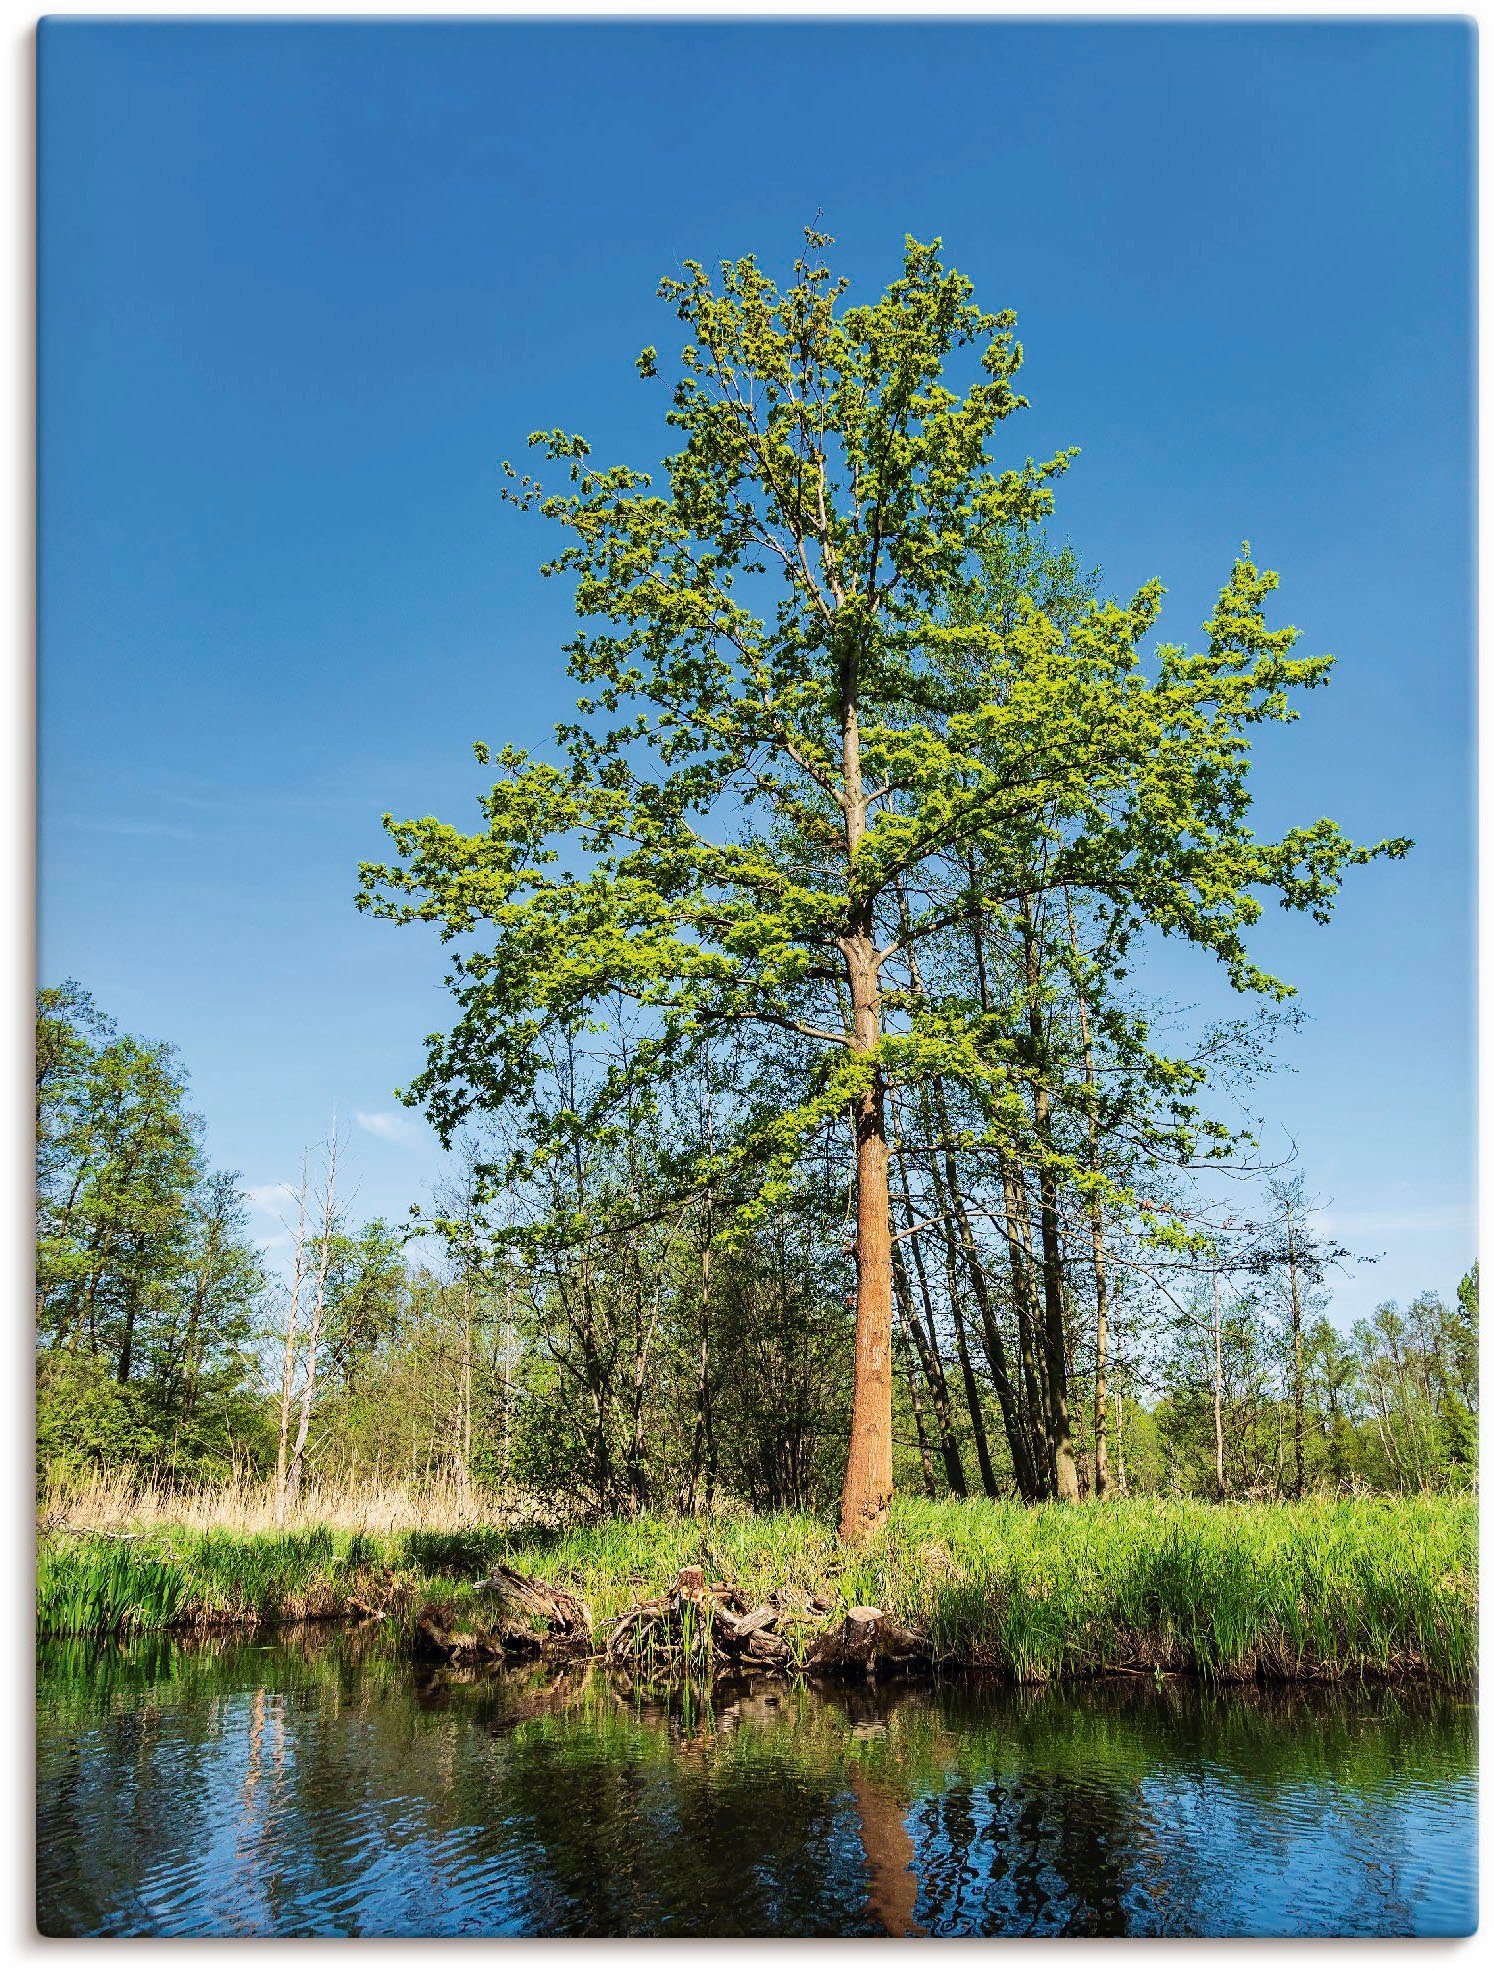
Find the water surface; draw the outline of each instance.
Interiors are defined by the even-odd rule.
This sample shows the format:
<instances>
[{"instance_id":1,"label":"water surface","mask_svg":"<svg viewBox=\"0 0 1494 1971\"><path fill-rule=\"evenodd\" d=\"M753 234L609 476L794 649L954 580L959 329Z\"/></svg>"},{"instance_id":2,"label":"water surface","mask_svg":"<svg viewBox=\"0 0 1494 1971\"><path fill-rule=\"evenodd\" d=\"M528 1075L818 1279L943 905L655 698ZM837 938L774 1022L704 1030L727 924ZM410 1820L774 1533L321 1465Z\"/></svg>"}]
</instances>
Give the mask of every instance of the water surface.
<instances>
[{"instance_id":1,"label":"water surface","mask_svg":"<svg viewBox=\"0 0 1494 1971\"><path fill-rule=\"evenodd\" d=\"M293 1642L47 1646L38 1661L38 1923L48 1935L1368 1935L1463 1934L1475 1924L1474 1720L1471 1703L1445 1695L1373 1691L1222 1692L1143 1680L1041 1692L969 1687L842 1692L759 1686L671 1696L641 1692L601 1673L421 1671L362 1637L320 1635Z\"/></svg>"}]
</instances>

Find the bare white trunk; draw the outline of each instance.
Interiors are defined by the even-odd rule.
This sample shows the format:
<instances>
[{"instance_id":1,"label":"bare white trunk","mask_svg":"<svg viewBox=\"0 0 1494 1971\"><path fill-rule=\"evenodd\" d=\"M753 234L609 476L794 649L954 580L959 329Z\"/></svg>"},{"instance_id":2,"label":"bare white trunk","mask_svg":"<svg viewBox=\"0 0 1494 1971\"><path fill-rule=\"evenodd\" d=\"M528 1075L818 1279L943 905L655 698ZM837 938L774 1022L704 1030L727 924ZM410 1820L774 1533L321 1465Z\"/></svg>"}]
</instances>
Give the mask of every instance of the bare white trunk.
<instances>
[{"instance_id":1,"label":"bare white trunk","mask_svg":"<svg viewBox=\"0 0 1494 1971\"><path fill-rule=\"evenodd\" d=\"M326 1306L326 1293L335 1236L338 1144L335 1121L327 1145L326 1177L322 1195L321 1224L316 1243L314 1300L307 1335L306 1358L295 1441L285 1473L284 1500L293 1505L299 1491L312 1408L315 1395L319 1348Z\"/></svg>"},{"instance_id":2,"label":"bare white trunk","mask_svg":"<svg viewBox=\"0 0 1494 1971\"><path fill-rule=\"evenodd\" d=\"M461 1413L462 1421L460 1486L464 1502L469 1498L471 1486L471 1466L473 1427L473 1294L471 1272L468 1267L464 1271L463 1294L463 1344Z\"/></svg>"},{"instance_id":3,"label":"bare white trunk","mask_svg":"<svg viewBox=\"0 0 1494 1971\"><path fill-rule=\"evenodd\" d=\"M1215 1446L1216 1482L1218 1496L1223 1499L1225 1490L1223 1411L1222 1338L1219 1272L1216 1264L1213 1273L1213 1344L1214 1360L1213 1395Z\"/></svg>"},{"instance_id":4,"label":"bare white trunk","mask_svg":"<svg viewBox=\"0 0 1494 1971\"><path fill-rule=\"evenodd\" d=\"M290 1301L285 1339L280 1403L276 1481L276 1501L277 1523L283 1522L286 1504L288 1442L297 1356L300 1301L304 1282L306 1210L308 1185L306 1156L303 1150L297 1198L298 1214Z\"/></svg>"}]
</instances>

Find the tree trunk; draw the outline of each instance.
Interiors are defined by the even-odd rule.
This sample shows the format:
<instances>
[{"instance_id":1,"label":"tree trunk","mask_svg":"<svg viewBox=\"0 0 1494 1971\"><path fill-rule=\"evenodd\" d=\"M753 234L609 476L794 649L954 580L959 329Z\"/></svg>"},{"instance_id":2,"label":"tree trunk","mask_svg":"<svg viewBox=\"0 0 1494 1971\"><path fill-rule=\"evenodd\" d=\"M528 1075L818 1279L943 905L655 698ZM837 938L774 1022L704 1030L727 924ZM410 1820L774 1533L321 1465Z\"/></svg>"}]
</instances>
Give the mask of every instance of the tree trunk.
<instances>
[{"instance_id":1,"label":"tree trunk","mask_svg":"<svg viewBox=\"0 0 1494 1971\"><path fill-rule=\"evenodd\" d=\"M500 1337L502 1356L500 1371L502 1393L501 1452L504 1484L507 1489L512 1480L511 1435L512 1385L517 1364L517 1350L513 1341L512 1286L505 1269L502 1327Z\"/></svg>"},{"instance_id":2,"label":"tree trunk","mask_svg":"<svg viewBox=\"0 0 1494 1971\"><path fill-rule=\"evenodd\" d=\"M931 1499L937 1498L937 1486L935 1481L918 1374L909 1340L905 1321L897 1319L896 1332L902 1345L901 1351L914 1423L922 1476L926 1495ZM895 1296L895 1315L901 1312L901 1294Z\"/></svg>"},{"instance_id":3,"label":"tree trunk","mask_svg":"<svg viewBox=\"0 0 1494 1971\"><path fill-rule=\"evenodd\" d=\"M687 1510L694 1512L700 1500L702 1473L704 1478L703 1494L705 1509L709 1511L713 1503L715 1479L714 1427L710 1356L711 1338L711 1270L713 1217L708 1203L703 1218L703 1239L700 1260L699 1341L695 1421L687 1488L688 1498Z\"/></svg>"},{"instance_id":4,"label":"tree trunk","mask_svg":"<svg viewBox=\"0 0 1494 1971\"><path fill-rule=\"evenodd\" d=\"M966 1496L967 1488L953 1423L952 1403L942 1361L923 1329L913 1305L911 1287L906 1268L895 1244L893 1251L895 1289L906 1329L911 1336L921 1369L931 1394L939 1432L941 1452L950 1489L958 1497ZM932 1313L925 1288L925 1307L932 1325ZM912 1239L916 1256L916 1234Z\"/></svg>"},{"instance_id":5,"label":"tree trunk","mask_svg":"<svg viewBox=\"0 0 1494 1971\"><path fill-rule=\"evenodd\" d=\"M937 1212L948 1230L952 1212L981 1321L983 1346L1001 1414L1017 1489L1024 1498L1036 1497L1030 1454L1021 1426L1019 1407L983 1266L959 1182L943 1081L935 1076L920 1111L924 1129L931 1142L937 1133L939 1149L930 1153L942 1159L944 1181L941 1187L938 1163L929 1164ZM951 1259L949 1270L949 1294L975 1429L978 1456L987 1495L995 1496L994 1481L971 1374L955 1269ZM921 1001L924 996L923 982L914 945L906 896L899 884L898 901L911 992ZM980 991L983 1010L989 1010L989 993L978 921L972 928L980 966Z\"/></svg>"},{"instance_id":6,"label":"tree trunk","mask_svg":"<svg viewBox=\"0 0 1494 1971\"><path fill-rule=\"evenodd\" d=\"M134 1332L137 1317L138 1295L138 1286L132 1278L126 1291L124 1305L124 1324L117 1368L117 1379L121 1386L129 1384L132 1375Z\"/></svg>"},{"instance_id":7,"label":"tree trunk","mask_svg":"<svg viewBox=\"0 0 1494 1971\"><path fill-rule=\"evenodd\" d=\"M1057 1184L1051 1160L1052 1134L1046 1071L1046 1041L1039 995L1040 983L1036 935L1029 906L1024 908L1022 927L1032 1056L1030 1084L1035 1131L1043 1157L1038 1170L1044 1318L1044 1355L1047 1373L1047 1424L1052 1455L1055 1494L1061 1502L1077 1502L1080 1492L1072 1439L1067 1388L1067 1351L1064 1314L1062 1255L1059 1242Z\"/></svg>"},{"instance_id":8,"label":"tree trunk","mask_svg":"<svg viewBox=\"0 0 1494 1971\"><path fill-rule=\"evenodd\" d=\"M307 1336L306 1371L302 1389L295 1441L285 1471L283 1495L285 1501L293 1506L298 1496L315 1392L319 1346L326 1306L327 1283L330 1272L336 1224L336 1177L338 1149L335 1123L328 1141L325 1185L322 1202L322 1223L318 1239L314 1298Z\"/></svg>"},{"instance_id":9,"label":"tree trunk","mask_svg":"<svg viewBox=\"0 0 1494 1971\"><path fill-rule=\"evenodd\" d=\"M463 1326L461 1412L461 1462L460 1485L464 1500L470 1496L473 1428L473 1287L470 1266L463 1266Z\"/></svg>"},{"instance_id":10,"label":"tree trunk","mask_svg":"<svg viewBox=\"0 0 1494 1971\"><path fill-rule=\"evenodd\" d=\"M1046 1419L1047 1403L1040 1362L1035 1345L1038 1314L1031 1256L1026 1237L1026 1202L1025 1179L1020 1180L1009 1159L998 1151L998 1167L1002 1186L1013 1301L1017 1312L1018 1346L1027 1412L1029 1455L1036 1499L1053 1495L1053 1466Z\"/></svg>"},{"instance_id":11,"label":"tree trunk","mask_svg":"<svg viewBox=\"0 0 1494 1971\"><path fill-rule=\"evenodd\" d=\"M892 1497L892 1282L888 1151L885 1123L885 1090L880 1069L872 1067L870 1084L854 1103L856 1158L856 1313L854 1380L851 1432L840 1519L840 1537L851 1545L867 1538L883 1523ZM857 1054L873 1056L879 1040L877 960L868 911L857 935L845 941Z\"/></svg>"},{"instance_id":12,"label":"tree trunk","mask_svg":"<svg viewBox=\"0 0 1494 1971\"><path fill-rule=\"evenodd\" d=\"M937 1078L933 1084L934 1109L943 1148L944 1196L936 1173L932 1174L939 1210L952 1212L981 1323L983 1345L1002 1416L1016 1486L1023 1499L1034 1500L1038 1495L1029 1448L1022 1430L1017 1401L985 1271L975 1240L950 1140L950 1127L942 1084Z\"/></svg>"},{"instance_id":13,"label":"tree trunk","mask_svg":"<svg viewBox=\"0 0 1494 1971\"><path fill-rule=\"evenodd\" d=\"M1304 1404L1304 1358L1302 1320L1294 1228L1290 1203L1286 1208L1286 1219L1293 1355L1294 1494L1299 1499L1303 1496L1305 1481Z\"/></svg>"},{"instance_id":14,"label":"tree trunk","mask_svg":"<svg viewBox=\"0 0 1494 1971\"><path fill-rule=\"evenodd\" d=\"M200 1342L206 1318L207 1297L213 1282L217 1245L216 1230L210 1230L206 1236L203 1262L195 1278L186 1332L182 1346L179 1374L182 1420L189 1421L195 1409L200 1371Z\"/></svg>"},{"instance_id":15,"label":"tree trunk","mask_svg":"<svg viewBox=\"0 0 1494 1971\"><path fill-rule=\"evenodd\" d=\"M1216 1263L1212 1279L1213 1301L1213 1342L1214 1358L1213 1395L1216 1485L1218 1497L1222 1500L1225 1494L1224 1440L1223 1421L1222 1323L1218 1267Z\"/></svg>"},{"instance_id":16,"label":"tree trunk","mask_svg":"<svg viewBox=\"0 0 1494 1971\"><path fill-rule=\"evenodd\" d=\"M641 1293L636 1309L630 1400L631 1425L627 1458L629 1502L636 1511L646 1510L649 1502L650 1485L644 1415L647 1392L647 1369L653 1322L645 1328Z\"/></svg>"},{"instance_id":17,"label":"tree trunk","mask_svg":"<svg viewBox=\"0 0 1494 1971\"><path fill-rule=\"evenodd\" d=\"M988 1497L995 1498L998 1489L991 1460L979 1390L970 1356L966 1326L960 1300L960 1288L956 1264L957 1246L946 1221L943 1228L947 1292L959 1361L982 1487Z\"/></svg>"},{"instance_id":18,"label":"tree trunk","mask_svg":"<svg viewBox=\"0 0 1494 1971\"><path fill-rule=\"evenodd\" d=\"M1030 1256L1018 1233L1022 1220L1016 1208L1016 1191L1009 1159L999 1146L995 1154L1003 1195L1013 1306L1016 1314L1018 1358L1027 1413L1024 1422L1022 1402L1011 1386L992 1311L980 1282L981 1308L993 1378L999 1361L1009 1394L1003 1393L1003 1409L1017 1483L1024 1497L1036 1502L1053 1490L1053 1469L1046 1422L1046 1398L1040 1383L1032 1343L1035 1310ZM966 859L970 882L968 928L970 932L980 1006L984 1015L993 1011L981 918L976 860L972 850ZM974 1253L974 1244L957 1184L950 1184L960 1205L962 1233L968 1252Z\"/></svg>"},{"instance_id":19,"label":"tree trunk","mask_svg":"<svg viewBox=\"0 0 1494 1971\"><path fill-rule=\"evenodd\" d=\"M1098 1195L1091 1190L1089 1201L1092 1261L1096 1300L1096 1356L1094 1402L1094 1496L1103 1498L1108 1488L1107 1423L1106 1395L1108 1356L1108 1276L1105 1251L1103 1209ZM1065 889L1065 900L1076 979L1076 1000L1083 1055L1086 1117L1088 1128L1091 1174L1098 1177L1100 1164L1098 1088L1095 1079L1087 1000L1078 980L1079 944L1071 897Z\"/></svg>"},{"instance_id":20,"label":"tree trunk","mask_svg":"<svg viewBox=\"0 0 1494 1971\"><path fill-rule=\"evenodd\" d=\"M293 1401L294 1377L298 1348L299 1303L304 1277L305 1226L307 1191L306 1158L303 1152L299 1189L297 1194L298 1212L291 1292L284 1348L280 1399L276 1477L277 1522L283 1520L286 1503L286 1485L290 1419Z\"/></svg>"}]
</instances>

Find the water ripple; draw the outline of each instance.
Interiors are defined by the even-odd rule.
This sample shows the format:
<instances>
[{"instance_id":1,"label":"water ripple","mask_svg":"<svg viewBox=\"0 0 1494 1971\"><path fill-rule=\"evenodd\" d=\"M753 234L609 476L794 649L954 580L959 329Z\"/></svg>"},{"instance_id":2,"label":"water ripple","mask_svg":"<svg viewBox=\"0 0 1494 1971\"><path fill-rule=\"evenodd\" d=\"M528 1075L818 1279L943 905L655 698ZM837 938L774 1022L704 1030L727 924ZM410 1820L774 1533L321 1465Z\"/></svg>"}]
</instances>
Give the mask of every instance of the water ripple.
<instances>
[{"instance_id":1,"label":"water ripple","mask_svg":"<svg viewBox=\"0 0 1494 1971\"><path fill-rule=\"evenodd\" d=\"M1192 1686L1083 1692L737 1692L702 1708L633 1700L596 1673L551 1685L536 1675L432 1676L344 1640L312 1647L146 1645L113 1651L43 1650L38 1675L38 1923L50 1935L1174 1935L1464 1935L1477 1917L1473 1707L1429 1693L1211 1693Z\"/></svg>"}]
</instances>

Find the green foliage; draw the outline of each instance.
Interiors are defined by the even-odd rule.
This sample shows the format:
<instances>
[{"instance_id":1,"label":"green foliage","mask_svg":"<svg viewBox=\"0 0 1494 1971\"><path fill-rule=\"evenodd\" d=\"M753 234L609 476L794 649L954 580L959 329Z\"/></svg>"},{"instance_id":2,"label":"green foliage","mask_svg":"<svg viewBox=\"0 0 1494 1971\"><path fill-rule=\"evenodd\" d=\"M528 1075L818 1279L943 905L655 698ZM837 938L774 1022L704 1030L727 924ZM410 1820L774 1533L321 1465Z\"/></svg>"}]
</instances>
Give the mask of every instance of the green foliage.
<instances>
[{"instance_id":1,"label":"green foliage","mask_svg":"<svg viewBox=\"0 0 1494 1971\"><path fill-rule=\"evenodd\" d=\"M1112 1490L1214 1491L1217 1412L1229 1495L1472 1486L1476 1472L1476 1270L1451 1309L1432 1294L1342 1336L1321 1297L1333 1253L1285 1191L1232 1264L1216 1373L1207 1308L1188 1287L1209 1244L1193 1174L1229 1158L1242 1139L1212 1111L1257 1071L1289 987L1254 963L1248 937L1267 902L1327 919L1345 871L1409 844L1356 845L1326 818L1263 839L1252 814L1252 750L1333 668L1270 618L1277 577L1240 551L1194 646L1160 642L1161 583L1118 598L1045 528L1069 454L999 460L1022 358L1011 315L984 311L938 247L907 241L900 275L870 304L854 304L813 232L784 286L749 257L662 284L685 335L665 420L674 449L658 474L594 466L583 437L535 433L557 484L510 472L509 497L560 542L547 570L572 587L580 626L564 652L582 697L547 758L477 746L496 774L476 828L386 817L394 859L362 870L360 908L435 928L451 949L455 1015L408 1092L469 1165L424 1221L445 1249L413 1260L399 1229L336 1220L316 1266L317 1347L270 1335L236 1178L209 1171L172 1050L120 1034L73 982L38 1002L39 1459L62 1473L126 1464L203 1478L275 1455L264 1368L298 1414L315 1474L523 1484L588 1515L824 1507L845 1462L855 1355L848 1273L862 1258L847 1123L887 1144L893 1279L897 1483L1034 1498L1099 1485L1103 1433ZM1135 988L1132 971L1161 936L1215 959L1253 1012L1197 1035Z\"/></svg>"},{"instance_id":2,"label":"green foliage","mask_svg":"<svg viewBox=\"0 0 1494 1971\"><path fill-rule=\"evenodd\" d=\"M121 1385L105 1360L84 1350L57 1348L43 1353L38 1364L36 1404L36 1459L38 1476L72 1477L86 1470L149 1467L161 1460L165 1447L141 1385Z\"/></svg>"},{"instance_id":3,"label":"green foliage","mask_svg":"<svg viewBox=\"0 0 1494 1971\"><path fill-rule=\"evenodd\" d=\"M931 1607L935 1633L954 1655L1037 1678L1103 1667L1161 1667L1223 1677L1391 1672L1414 1663L1444 1682L1470 1677L1476 1653L1476 1521L1468 1508L1450 1500L1218 1507L1158 1500L1066 1510L908 1505L897 1522L879 1586L893 1578L890 1604L901 1611ZM930 1542L947 1556L949 1583L929 1593Z\"/></svg>"},{"instance_id":4,"label":"green foliage","mask_svg":"<svg viewBox=\"0 0 1494 1971\"><path fill-rule=\"evenodd\" d=\"M708 1035L740 1028L791 1036L794 1070L744 1142L719 1146L700 1174L753 1175L734 1203L739 1222L783 1196L793 1164L870 1089L946 1078L980 1093L987 1129L1043 1158L1013 1087L1021 1066L1008 1026L965 998L850 1016L865 976L969 914L966 852L980 851L983 907L1031 906L1033 889L1121 900L1132 918L1213 952L1242 990L1285 992L1249 960L1242 938L1271 892L1288 908L1328 915L1344 868L1408 846L1357 847L1326 819L1264 841L1249 826L1252 730L1295 717L1295 695L1325 683L1332 660L1292 655L1296 631L1267 627L1264 610L1277 578L1240 556L1194 651L1169 644L1142 660L1163 596L1154 582L1123 603L1022 596L1000 621L971 608L972 584L1000 538L1042 517L1070 454L1000 469L988 454L998 427L1021 406L1013 316L982 311L934 244L907 243L902 273L873 304L851 306L814 233L781 290L751 257L661 284L686 331L668 422L682 441L661 474L591 466L586 440L557 430L531 439L569 480L562 492L515 473L513 497L565 540L545 571L571 580L582 627L566 650L583 693L578 721L558 728L555 764L503 746L477 834L431 819L386 822L400 859L364 869L359 905L399 921L424 920L458 946L450 979L460 1013L409 1090L446 1140L470 1117L529 1101L552 1039L575 1040L616 1000L644 1009L645 1035L580 1108L552 1110L526 1133L521 1162L611 1129L625 1091L648 1090ZM1030 852L1039 823L1051 844L1039 877ZM910 887L922 900L900 923Z\"/></svg>"},{"instance_id":5,"label":"green foliage","mask_svg":"<svg viewBox=\"0 0 1494 1971\"><path fill-rule=\"evenodd\" d=\"M1389 1301L1345 1335L1319 1308L1305 1329L1303 1392L1306 1489L1336 1492L1468 1489L1477 1471L1477 1268L1467 1275L1452 1306L1438 1293L1422 1293L1405 1312ZM1225 1289L1221 1337L1227 1491L1274 1497L1293 1489L1293 1354L1289 1329L1249 1275L1246 1290ZM1164 1395L1154 1413L1177 1487L1210 1493L1213 1463L1213 1372L1207 1294L1201 1292L1172 1327L1163 1364Z\"/></svg>"},{"instance_id":6,"label":"green foliage","mask_svg":"<svg viewBox=\"0 0 1494 1971\"><path fill-rule=\"evenodd\" d=\"M57 1469L146 1465L221 1477L259 1426L250 1401L256 1321L262 1284L259 1256L246 1237L246 1213L235 1176L206 1168L200 1123L186 1108L186 1082L171 1048L121 1035L72 981L39 991L37 1007L37 1196L38 1460Z\"/></svg>"},{"instance_id":7,"label":"green foliage","mask_svg":"<svg viewBox=\"0 0 1494 1971\"><path fill-rule=\"evenodd\" d=\"M326 1288L329 1314L327 1345L345 1397L354 1399L363 1368L378 1355L381 1345L401 1331L408 1283L402 1234L382 1219L374 1219L353 1231L339 1231L334 1240Z\"/></svg>"},{"instance_id":8,"label":"green foliage","mask_svg":"<svg viewBox=\"0 0 1494 1971\"><path fill-rule=\"evenodd\" d=\"M1364 1441L1363 1463L1371 1482L1404 1490L1441 1482L1468 1484L1476 1471L1478 1388L1477 1353L1477 1268L1465 1277L1453 1307L1433 1292L1420 1295L1404 1313L1394 1302L1383 1303L1368 1321L1356 1323L1352 1338L1358 1360L1351 1404Z\"/></svg>"}]
</instances>

